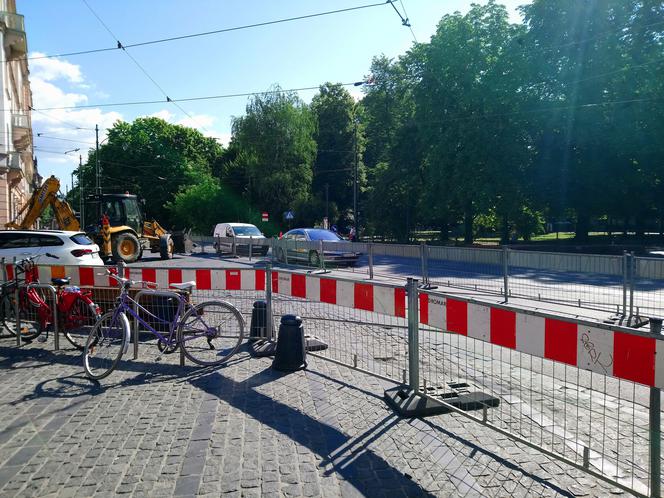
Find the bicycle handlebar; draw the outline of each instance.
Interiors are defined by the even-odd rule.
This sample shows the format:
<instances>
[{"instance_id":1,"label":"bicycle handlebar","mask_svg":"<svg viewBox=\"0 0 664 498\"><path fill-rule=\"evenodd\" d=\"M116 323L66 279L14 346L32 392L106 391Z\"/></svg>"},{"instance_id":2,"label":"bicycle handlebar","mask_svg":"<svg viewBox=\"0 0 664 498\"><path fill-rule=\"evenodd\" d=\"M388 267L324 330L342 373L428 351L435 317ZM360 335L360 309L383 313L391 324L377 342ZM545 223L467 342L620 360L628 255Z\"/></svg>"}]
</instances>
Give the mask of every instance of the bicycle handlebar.
<instances>
[{"instance_id":1,"label":"bicycle handlebar","mask_svg":"<svg viewBox=\"0 0 664 498\"><path fill-rule=\"evenodd\" d=\"M111 271L112 270L106 269L106 275L113 278L119 283L123 285L128 284L132 286L141 284L145 288L157 288L158 284L154 282L146 281L138 280L140 281L133 281L133 280L121 277ZM101 276L104 276L104 274L97 274Z\"/></svg>"}]
</instances>

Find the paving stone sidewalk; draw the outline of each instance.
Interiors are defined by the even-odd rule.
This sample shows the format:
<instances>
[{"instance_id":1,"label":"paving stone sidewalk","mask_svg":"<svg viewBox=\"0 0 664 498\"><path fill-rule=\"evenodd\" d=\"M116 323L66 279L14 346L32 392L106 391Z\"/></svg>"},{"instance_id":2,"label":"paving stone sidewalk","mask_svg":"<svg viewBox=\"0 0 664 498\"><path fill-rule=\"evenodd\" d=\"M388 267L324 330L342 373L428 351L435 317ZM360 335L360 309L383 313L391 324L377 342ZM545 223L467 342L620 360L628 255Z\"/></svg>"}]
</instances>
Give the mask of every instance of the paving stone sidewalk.
<instances>
[{"instance_id":1,"label":"paving stone sidewalk","mask_svg":"<svg viewBox=\"0 0 664 498\"><path fill-rule=\"evenodd\" d=\"M307 497L368 496L605 496L622 492L453 413L423 420L398 419L382 401L383 390L391 384L311 356L308 370L285 375L272 371L270 359L254 359L242 351L224 368L213 370L177 366L177 355L158 357L157 347L141 344L141 355L137 361L123 361L116 372L99 383L90 382L83 374L79 355L73 351L53 352L51 343L30 345L17 349L10 338L1 338L0 351L0 497L31 496L85 497L121 494L132 496L303 496Z\"/></svg>"}]
</instances>

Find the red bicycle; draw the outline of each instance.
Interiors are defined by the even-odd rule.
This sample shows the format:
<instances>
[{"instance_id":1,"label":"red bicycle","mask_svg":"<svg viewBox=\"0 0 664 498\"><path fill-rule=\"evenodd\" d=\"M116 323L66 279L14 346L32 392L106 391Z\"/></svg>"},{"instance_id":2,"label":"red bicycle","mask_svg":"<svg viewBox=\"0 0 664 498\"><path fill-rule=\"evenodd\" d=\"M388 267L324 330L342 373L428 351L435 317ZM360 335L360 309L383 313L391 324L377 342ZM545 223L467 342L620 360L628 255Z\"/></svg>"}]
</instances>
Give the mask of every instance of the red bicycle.
<instances>
[{"instance_id":1,"label":"red bicycle","mask_svg":"<svg viewBox=\"0 0 664 498\"><path fill-rule=\"evenodd\" d=\"M44 289L36 287L27 287L31 283L39 283L37 270L34 262L36 258L28 258L16 263L15 279L8 288L3 288L2 303L0 307L3 325L12 335L16 335L15 296L13 292L18 286L18 273L22 273L26 287L19 288L19 311L21 318L20 336L23 341L30 342L37 338L41 342L46 342L49 331L53 329L54 317L52 306L52 300ZM92 300L92 291L85 291L76 286L70 286L70 278L52 278L51 283L55 288L55 303L59 329L73 346L79 350L83 350L90 330L101 316L101 310ZM55 256L47 253L46 256L59 259Z\"/></svg>"}]
</instances>

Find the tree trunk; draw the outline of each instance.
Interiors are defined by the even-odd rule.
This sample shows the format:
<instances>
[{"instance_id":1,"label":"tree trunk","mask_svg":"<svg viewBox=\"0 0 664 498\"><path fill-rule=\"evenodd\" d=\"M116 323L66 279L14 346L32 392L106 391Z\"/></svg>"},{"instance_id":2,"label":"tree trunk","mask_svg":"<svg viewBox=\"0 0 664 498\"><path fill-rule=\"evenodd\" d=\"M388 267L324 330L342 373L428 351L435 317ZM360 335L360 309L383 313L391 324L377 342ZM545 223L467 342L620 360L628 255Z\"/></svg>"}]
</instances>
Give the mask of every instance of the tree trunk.
<instances>
[{"instance_id":1,"label":"tree trunk","mask_svg":"<svg viewBox=\"0 0 664 498\"><path fill-rule=\"evenodd\" d=\"M576 241L587 241L590 223L590 216L586 213L577 212L577 219L575 237Z\"/></svg>"},{"instance_id":2,"label":"tree trunk","mask_svg":"<svg viewBox=\"0 0 664 498\"><path fill-rule=\"evenodd\" d=\"M507 214L503 215L501 221L500 234L501 244L505 245L509 243L509 221L507 215L505 215Z\"/></svg>"},{"instance_id":3,"label":"tree trunk","mask_svg":"<svg viewBox=\"0 0 664 498\"><path fill-rule=\"evenodd\" d=\"M449 225L447 221L442 221L440 225L440 239L443 243L448 241L449 239Z\"/></svg>"},{"instance_id":4,"label":"tree trunk","mask_svg":"<svg viewBox=\"0 0 664 498\"><path fill-rule=\"evenodd\" d=\"M464 212L464 244L473 244L473 222L474 216L472 202L467 202Z\"/></svg>"}]
</instances>

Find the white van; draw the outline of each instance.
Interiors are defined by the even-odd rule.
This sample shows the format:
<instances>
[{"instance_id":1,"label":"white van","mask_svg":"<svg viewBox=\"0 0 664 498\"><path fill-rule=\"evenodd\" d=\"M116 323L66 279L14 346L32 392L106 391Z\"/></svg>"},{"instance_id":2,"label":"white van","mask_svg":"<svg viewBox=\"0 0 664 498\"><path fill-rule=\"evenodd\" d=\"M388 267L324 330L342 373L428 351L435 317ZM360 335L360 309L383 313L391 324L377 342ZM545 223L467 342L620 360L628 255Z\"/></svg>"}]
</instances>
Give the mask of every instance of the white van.
<instances>
[{"instance_id":1,"label":"white van","mask_svg":"<svg viewBox=\"0 0 664 498\"><path fill-rule=\"evenodd\" d=\"M213 233L215 247L218 252L227 252L232 253L233 249L233 242L229 238L235 238L236 250L238 254L248 254L249 250L250 240L252 243L252 255L260 255L265 256L269 249L268 241L263 234L255 225L243 223L220 223L215 226ZM222 238L217 241L217 237Z\"/></svg>"}]
</instances>

